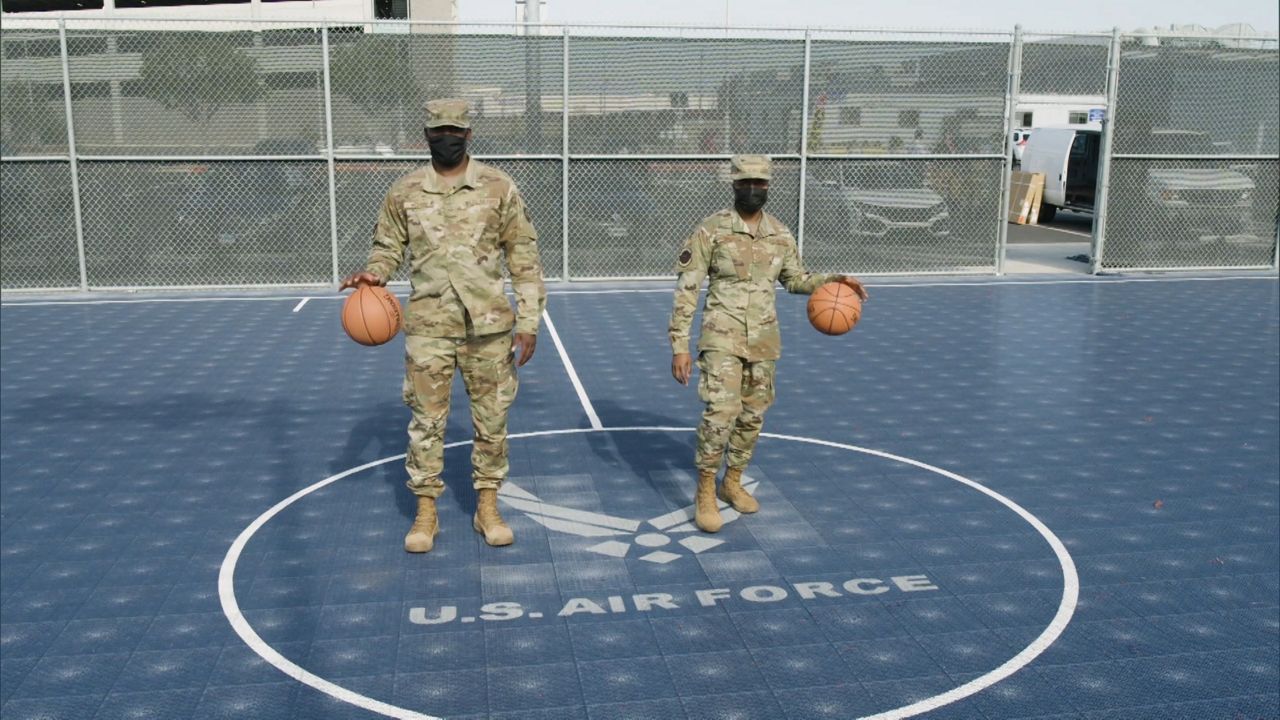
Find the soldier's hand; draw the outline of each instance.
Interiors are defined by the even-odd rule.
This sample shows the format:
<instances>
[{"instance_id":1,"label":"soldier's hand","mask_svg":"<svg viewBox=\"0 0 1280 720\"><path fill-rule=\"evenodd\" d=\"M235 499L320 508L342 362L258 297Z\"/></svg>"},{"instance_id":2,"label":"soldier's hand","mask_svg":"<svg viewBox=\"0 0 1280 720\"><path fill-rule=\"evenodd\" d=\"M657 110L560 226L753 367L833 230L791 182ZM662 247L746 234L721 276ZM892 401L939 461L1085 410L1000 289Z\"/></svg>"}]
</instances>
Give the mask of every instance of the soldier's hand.
<instances>
[{"instance_id":1,"label":"soldier's hand","mask_svg":"<svg viewBox=\"0 0 1280 720\"><path fill-rule=\"evenodd\" d=\"M339 292L349 288L355 288L362 285L373 285L382 286L386 284L385 281L373 273L365 271L358 271L352 273L342 280L339 286Z\"/></svg>"},{"instance_id":2,"label":"soldier's hand","mask_svg":"<svg viewBox=\"0 0 1280 720\"><path fill-rule=\"evenodd\" d=\"M527 363L533 356L535 351L537 338L535 334L519 333L515 333L511 351L517 355L516 362L518 368Z\"/></svg>"},{"instance_id":3,"label":"soldier's hand","mask_svg":"<svg viewBox=\"0 0 1280 720\"><path fill-rule=\"evenodd\" d=\"M691 355L687 353L673 354L672 363L672 374L676 381L687 386L691 377L692 367Z\"/></svg>"},{"instance_id":4,"label":"soldier's hand","mask_svg":"<svg viewBox=\"0 0 1280 720\"><path fill-rule=\"evenodd\" d=\"M838 281L851 288L859 297L863 301L867 300L869 296L867 291L861 282L857 278L850 276L844 276Z\"/></svg>"}]
</instances>

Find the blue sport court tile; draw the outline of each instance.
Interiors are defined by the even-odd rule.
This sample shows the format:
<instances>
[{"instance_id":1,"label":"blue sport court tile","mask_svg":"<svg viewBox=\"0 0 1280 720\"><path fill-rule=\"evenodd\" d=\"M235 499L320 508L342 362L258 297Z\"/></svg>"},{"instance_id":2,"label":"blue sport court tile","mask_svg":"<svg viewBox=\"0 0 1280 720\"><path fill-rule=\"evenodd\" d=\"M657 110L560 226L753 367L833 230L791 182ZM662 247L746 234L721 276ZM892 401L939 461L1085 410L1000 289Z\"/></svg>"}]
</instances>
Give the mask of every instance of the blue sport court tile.
<instances>
[{"instance_id":1,"label":"blue sport court tile","mask_svg":"<svg viewBox=\"0 0 1280 720\"><path fill-rule=\"evenodd\" d=\"M952 676L964 673L979 673L989 671L1001 665L1021 651L1022 647L1012 647L1004 637L991 630L923 635L917 638L919 643L943 671Z\"/></svg>"},{"instance_id":2,"label":"blue sport court tile","mask_svg":"<svg viewBox=\"0 0 1280 720\"><path fill-rule=\"evenodd\" d=\"M634 657L617 660L608 660L578 663L577 667L583 694L591 703L612 704L675 696L672 679L661 657Z\"/></svg>"},{"instance_id":3,"label":"blue sport court tile","mask_svg":"<svg viewBox=\"0 0 1280 720\"><path fill-rule=\"evenodd\" d=\"M340 605L328 605L321 608L320 620L315 637L332 639L343 638L354 638L394 634L401 621L402 604L398 602L378 602Z\"/></svg>"},{"instance_id":4,"label":"blue sport court tile","mask_svg":"<svg viewBox=\"0 0 1280 720\"><path fill-rule=\"evenodd\" d=\"M27 674L39 661L39 657L27 657L11 658L0 656L0 705L3 705L20 685Z\"/></svg>"},{"instance_id":5,"label":"blue sport court tile","mask_svg":"<svg viewBox=\"0 0 1280 720\"><path fill-rule=\"evenodd\" d=\"M1221 718L1227 720L1280 717L1280 698L1273 694L1200 701L1160 703L1149 706L1090 712L1082 716L1087 720L1201 720Z\"/></svg>"},{"instance_id":6,"label":"blue sport court tile","mask_svg":"<svg viewBox=\"0 0 1280 720\"><path fill-rule=\"evenodd\" d=\"M490 709L494 711L511 711L581 704L584 698L574 663L553 664L511 667L507 668L491 668L487 671L488 679Z\"/></svg>"},{"instance_id":7,"label":"blue sport court tile","mask_svg":"<svg viewBox=\"0 0 1280 720\"><path fill-rule=\"evenodd\" d=\"M894 637L870 638L848 641L836 642L834 646L846 664L852 677L862 681L878 681L939 675L944 672L941 666L917 640L910 635Z\"/></svg>"},{"instance_id":8,"label":"blue sport court tile","mask_svg":"<svg viewBox=\"0 0 1280 720\"><path fill-rule=\"evenodd\" d=\"M687 717L680 700L671 698L612 704L588 704L587 715L590 720L680 720Z\"/></svg>"},{"instance_id":9,"label":"blue sport court tile","mask_svg":"<svg viewBox=\"0 0 1280 720\"><path fill-rule=\"evenodd\" d=\"M221 648L200 648L198 649L136 652L130 657L113 686L113 690L119 692L136 692L204 687L221 652Z\"/></svg>"},{"instance_id":10,"label":"blue sport court tile","mask_svg":"<svg viewBox=\"0 0 1280 720\"><path fill-rule=\"evenodd\" d=\"M19 622L34 622L60 620L70 620L95 590L91 585L72 588L56 588L29 591L25 590L17 591L7 597L0 609L0 618L4 623Z\"/></svg>"},{"instance_id":11,"label":"blue sport court tile","mask_svg":"<svg viewBox=\"0 0 1280 720\"><path fill-rule=\"evenodd\" d=\"M520 627L485 627L483 640L488 668L497 668L514 665L527 665L572 662L574 658L568 624L551 620L549 624Z\"/></svg>"},{"instance_id":12,"label":"blue sport court tile","mask_svg":"<svg viewBox=\"0 0 1280 720\"><path fill-rule=\"evenodd\" d=\"M423 672L399 673L395 676L393 704L419 712L446 717L486 712L488 708L488 698L485 684L477 681L476 671Z\"/></svg>"},{"instance_id":13,"label":"blue sport court tile","mask_svg":"<svg viewBox=\"0 0 1280 720\"><path fill-rule=\"evenodd\" d=\"M746 646L734 621L726 613L718 612L713 614L657 618L648 620L662 654L671 655L718 651L730 649L744 649Z\"/></svg>"},{"instance_id":14,"label":"blue sport court tile","mask_svg":"<svg viewBox=\"0 0 1280 720\"><path fill-rule=\"evenodd\" d=\"M727 583L741 583L745 581L768 580L779 579L781 575L770 561L766 553L756 550L734 552L712 553L699 556L698 560L710 581L719 587Z\"/></svg>"},{"instance_id":15,"label":"blue sport court tile","mask_svg":"<svg viewBox=\"0 0 1280 720\"><path fill-rule=\"evenodd\" d=\"M574 658L579 662L585 662L657 655L661 652L649 619L637 619L608 622L571 624L569 628Z\"/></svg>"},{"instance_id":16,"label":"blue sport court tile","mask_svg":"<svg viewBox=\"0 0 1280 720\"><path fill-rule=\"evenodd\" d=\"M24 720L78 720L91 717L102 702L103 695L71 695L34 699L14 699L4 704L0 709L5 719Z\"/></svg>"},{"instance_id":17,"label":"blue sport court tile","mask_svg":"<svg viewBox=\"0 0 1280 720\"><path fill-rule=\"evenodd\" d=\"M54 644L67 624L64 620L26 623L10 623L0 624L0 657L7 659L30 657L38 658L42 656L50 645Z\"/></svg>"},{"instance_id":18,"label":"blue sport court tile","mask_svg":"<svg viewBox=\"0 0 1280 720\"><path fill-rule=\"evenodd\" d=\"M221 606L216 584L211 582L200 583L181 583L173 586L169 595L159 609L159 614L186 614L220 612Z\"/></svg>"},{"instance_id":19,"label":"blue sport court tile","mask_svg":"<svg viewBox=\"0 0 1280 720\"><path fill-rule=\"evenodd\" d=\"M137 585L135 586L98 586L85 600L76 615L78 619L101 618L122 618L154 615L167 597L171 589L169 585Z\"/></svg>"},{"instance_id":20,"label":"blue sport court tile","mask_svg":"<svg viewBox=\"0 0 1280 720\"><path fill-rule=\"evenodd\" d=\"M1075 709L1068 697L1045 681L1034 667L1024 667L1014 674L986 688L963 702L963 706L975 706L990 718L1013 718L1074 713ZM952 673L951 677L959 684L968 682L978 676L974 675Z\"/></svg>"},{"instance_id":21,"label":"blue sport court tile","mask_svg":"<svg viewBox=\"0 0 1280 720\"><path fill-rule=\"evenodd\" d=\"M814 606L808 609L810 614L831 642L848 641L909 635L908 630L886 606L877 603L871 604Z\"/></svg>"},{"instance_id":22,"label":"blue sport court tile","mask_svg":"<svg viewBox=\"0 0 1280 720\"><path fill-rule=\"evenodd\" d=\"M199 702L203 693L202 689L111 693L104 700L94 716L94 720L133 720L137 718L169 718L189 716Z\"/></svg>"},{"instance_id":23,"label":"blue sport court tile","mask_svg":"<svg viewBox=\"0 0 1280 720\"><path fill-rule=\"evenodd\" d=\"M207 647L219 647L234 640L234 633L228 623L224 614L220 612L155 616L137 646L137 650L159 650Z\"/></svg>"},{"instance_id":24,"label":"blue sport court tile","mask_svg":"<svg viewBox=\"0 0 1280 720\"><path fill-rule=\"evenodd\" d=\"M55 641L46 650L47 655L64 655L124 653L131 652L137 647L152 623L151 618L107 618L84 620L74 620L68 623Z\"/></svg>"},{"instance_id":25,"label":"blue sport court tile","mask_svg":"<svg viewBox=\"0 0 1280 720\"><path fill-rule=\"evenodd\" d=\"M784 709L787 720L833 720L863 716L884 708L877 706L862 685L856 681L836 685L781 691L775 691L775 696Z\"/></svg>"},{"instance_id":26,"label":"blue sport court tile","mask_svg":"<svg viewBox=\"0 0 1280 720\"><path fill-rule=\"evenodd\" d=\"M533 710L525 709L516 711L492 712L487 715L488 720L588 720L587 708L580 706L563 706L561 707L542 708Z\"/></svg>"},{"instance_id":27,"label":"blue sport court tile","mask_svg":"<svg viewBox=\"0 0 1280 720\"><path fill-rule=\"evenodd\" d=\"M289 717L295 720L324 720L341 718L345 720L370 720L386 717L382 714L363 710L353 705L306 686L300 686L297 691ZM364 696L376 699L388 699L393 697L395 675L377 675L376 676L344 677L339 685Z\"/></svg>"},{"instance_id":28,"label":"blue sport court tile","mask_svg":"<svg viewBox=\"0 0 1280 720\"><path fill-rule=\"evenodd\" d=\"M231 720L248 717L273 717L292 704L298 689L296 682L274 682L263 684L218 686L206 689L190 717L202 720Z\"/></svg>"},{"instance_id":29,"label":"blue sport court tile","mask_svg":"<svg viewBox=\"0 0 1280 720\"><path fill-rule=\"evenodd\" d=\"M682 698L720 693L749 692L765 686L765 682L757 668L750 653L744 649L731 651L672 655L668 654L664 656L676 690Z\"/></svg>"},{"instance_id":30,"label":"blue sport court tile","mask_svg":"<svg viewBox=\"0 0 1280 720\"><path fill-rule=\"evenodd\" d=\"M398 668L396 663L397 637L393 635L375 637L346 638L333 640L317 640L311 644L305 668L321 677L328 678L352 676L394 674Z\"/></svg>"},{"instance_id":31,"label":"blue sport court tile","mask_svg":"<svg viewBox=\"0 0 1280 720\"><path fill-rule=\"evenodd\" d=\"M768 692L721 694L683 699L685 714L690 720L766 720L783 717L782 710L774 696Z\"/></svg>"},{"instance_id":32,"label":"blue sport court tile","mask_svg":"<svg viewBox=\"0 0 1280 720\"><path fill-rule=\"evenodd\" d=\"M888 680L863 682L863 686L874 702L880 707L886 710L905 706L945 692L960 684L946 676L929 676L898 680ZM981 712L975 708L962 708L953 710L961 714L952 717L969 717L982 718Z\"/></svg>"},{"instance_id":33,"label":"blue sport court tile","mask_svg":"<svg viewBox=\"0 0 1280 720\"><path fill-rule=\"evenodd\" d=\"M73 655L63 656L46 656L27 672L26 676L10 697L10 702L18 699L58 697L79 694L89 690L95 690L105 694L116 680L130 657L128 653L116 654Z\"/></svg>"},{"instance_id":34,"label":"blue sport court tile","mask_svg":"<svg viewBox=\"0 0 1280 720\"><path fill-rule=\"evenodd\" d=\"M485 635L482 630L420 634L399 634L395 661L398 671L405 673L471 669L484 669L486 662Z\"/></svg>"},{"instance_id":35,"label":"blue sport court tile","mask_svg":"<svg viewBox=\"0 0 1280 720\"><path fill-rule=\"evenodd\" d=\"M221 649L208 680L209 686L240 685L253 685L273 682L284 678L279 671L244 643L231 643ZM287 659L305 665L310 646L310 642L293 642L291 643L274 643L270 646Z\"/></svg>"},{"instance_id":36,"label":"blue sport court tile","mask_svg":"<svg viewBox=\"0 0 1280 720\"><path fill-rule=\"evenodd\" d=\"M804 608L796 608L733 613L729 614L747 648L763 648L796 645L808 645L823 642L827 639L822 630Z\"/></svg>"},{"instance_id":37,"label":"blue sport court tile","mask_svg":"<svg viewBox=\"0 0 1280 720\"><path fill-rule=\"evenodd\" d=\"M834 685L859 680L850 671L835 648L825 642L817 645L800 645L784 647L752 648L751 653L757 668L775 692L790 689L815 686Z\"/></svg>"}]
</instances>

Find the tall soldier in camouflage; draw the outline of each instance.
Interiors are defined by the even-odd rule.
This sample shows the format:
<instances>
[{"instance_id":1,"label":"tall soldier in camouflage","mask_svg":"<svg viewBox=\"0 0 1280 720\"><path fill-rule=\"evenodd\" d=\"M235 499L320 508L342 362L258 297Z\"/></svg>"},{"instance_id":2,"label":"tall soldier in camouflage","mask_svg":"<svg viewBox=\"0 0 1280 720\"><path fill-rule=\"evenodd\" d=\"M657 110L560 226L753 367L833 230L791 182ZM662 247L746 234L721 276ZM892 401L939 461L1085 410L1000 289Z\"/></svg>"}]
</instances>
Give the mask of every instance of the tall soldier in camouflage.
<instances>
[{"instance_id":1,"label":"tall soldier in camouflage","mask_svg":"<svg viewBox=\"0 0 1280 720\"><path fill-rule=\"evenodd\" d=\"M691 376L690 331L702 282L710 278L698 345L699 397L706 405L698 430L695 463L699 475L696 495L695 524L705 532L717 532L723 524L716 497L743 513L755 513L759 502L743 489L740 476L749 462L767 410L775 398L774 373L781 346L775 303L775 283L780 282L791 293L809 294L826 282L844 282L865 300L866 292L859 280L846 276L807 273L802 266L795 238L777 218L763 211L771 175L771 161L765 156L741 155L731 159L734 206L703 219L678 254L678 277L669 329L673 355L672 374L679 383L687 385ZM717 491L715 479L728 449L725 478Z\"/></svg>"},{"instance_id":2,"label":"tall soldier in camouflage","mask_svg":"<svg viewBox=\"0 0 1280 720\"><path fill-rule=\"evenodd\" d=\"M408 255L413 279L405 321L406 373L402 395L412 411L407 454L408 487L418 498L417 517L405 539L405 550L418 553L431 551L438 528L435 500L442 492L443 442L454 372L460 370L470 399L474 432L472 456L473 480L478 497L473 526L491 546L509 545L514 537L498 511L497 492L508 472L507 418L518 388L515 366L523 366L533 355L546 295L534 229L518 189L508 175L469 157L465 146L471 135L469 105L463 100L433 100L426 105L426 135L432 163L395 181L383 202L366 268L345 278L340 289L366 284L384 285ZM515 313L505 293L500 264L505 259L516 298Z\"/></svg>"}]
</instances>

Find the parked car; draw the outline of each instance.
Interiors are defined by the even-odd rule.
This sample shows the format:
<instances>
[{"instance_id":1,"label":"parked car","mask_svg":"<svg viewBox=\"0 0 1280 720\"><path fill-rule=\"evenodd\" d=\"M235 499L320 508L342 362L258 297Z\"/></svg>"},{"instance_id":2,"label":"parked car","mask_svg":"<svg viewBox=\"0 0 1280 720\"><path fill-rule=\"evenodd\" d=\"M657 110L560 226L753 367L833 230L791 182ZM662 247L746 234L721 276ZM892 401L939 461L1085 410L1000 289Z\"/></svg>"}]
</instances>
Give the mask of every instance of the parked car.
<instances>
[{"instance_id":1,"label":"parked car","mask_svg":"<svg viewBox=\"0 0 1280 720\"><path fill-rule=\"evenodd\" d=\"M952 210L943 195L930 183L929 161L906 160L902 161L875 160L821 165L811 171L807 183L805 263L824 270L848 271L870 268L895 270L930 263L940 268L962 265L959 259L966 251L953 235Z\"/></svg>"},{"instance_id":2,"label":"parked car","mask_svg":"<svg viewBox=\"0 0 1280 720\"><path fill-rule=\"evenodd\" d=\"M852 233L865 238L897 238L911 240L928 240L944 238L950 234L949 209L943 197L926 185L924 173L926 164L920 162L887 162L855 163L844 168L840 191L851 221Z\"/></svg>"},{"instance_id":3,"label":"parked car","mask_svg":"<svg viewBox=\"0 0 1280 720\"><path fill-rule=\"evenodd\" d=\"M1146 161L1145 182L1138 188L1114 185L1109 207L1111 227L1159 227L1158 240L1183 247L1213 243L1249 244L1260 240L1254 233L1252 214L1256 183L1246 172L1253 168L1249 163L1172 159ZM1152 131L1162 154L1206 156L1221 152L1206 133L1168 129Z\"/></svg>"}]
</instances>

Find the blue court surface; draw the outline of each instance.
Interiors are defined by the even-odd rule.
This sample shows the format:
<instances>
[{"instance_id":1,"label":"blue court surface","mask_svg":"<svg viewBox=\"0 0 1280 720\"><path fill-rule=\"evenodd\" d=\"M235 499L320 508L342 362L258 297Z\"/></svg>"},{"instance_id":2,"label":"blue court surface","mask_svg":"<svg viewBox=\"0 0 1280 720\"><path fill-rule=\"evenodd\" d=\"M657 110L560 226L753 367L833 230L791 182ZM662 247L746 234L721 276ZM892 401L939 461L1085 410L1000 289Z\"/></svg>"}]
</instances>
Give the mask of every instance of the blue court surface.
<instances>
[{"instance_id":1,"label":"blue court surface","mask_svg":"<svg viewBox=\"0 0 1280 720\"><path fill-rule=\"evenodd\" d=\"M423 557L401 549L414 507L402 466L408 410L401 404L402 344L363 348L342 335L337 296L168 297L112 302L10 296L3 307L0 516L0 713L5 718L725 718L933 718L1248 719L1280 717L1280 303L1275 277L873 283L862 322L850 335L829 339L807 327L803 297L779 296L785 341L777 397L747 476L763 510L708 536L689 526L698 394L671 381L666 333L670 288L555 287L534 360L524 369L511 423L511 475L501 498L517 543L491 549L470 529L469 412L460 380L455 385L437 549Z\"/></svg>"}]
</instances>

